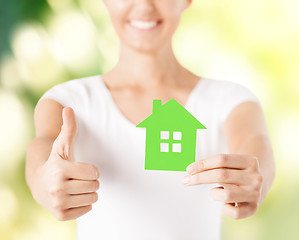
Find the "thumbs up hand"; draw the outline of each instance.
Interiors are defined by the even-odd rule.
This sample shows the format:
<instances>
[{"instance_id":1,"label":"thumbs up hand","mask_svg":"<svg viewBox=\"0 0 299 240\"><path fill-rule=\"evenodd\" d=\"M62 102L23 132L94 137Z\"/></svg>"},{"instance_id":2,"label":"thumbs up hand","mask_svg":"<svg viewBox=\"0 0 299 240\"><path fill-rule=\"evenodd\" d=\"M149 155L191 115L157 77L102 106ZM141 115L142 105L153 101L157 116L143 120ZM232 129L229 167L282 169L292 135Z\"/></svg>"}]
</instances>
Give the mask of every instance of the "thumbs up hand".
<instances>
[{"instance_id":1,"label":"thumbs up hand","mask_svg":"<svg viewBox=\"0 0 299 240\"><path fill-rule=\"evenodd\" d=\"M62 159L67 160L74 161L73 156L73 145L75 136L77 132L77 126L75 116L72 108L67 107L63 109L62 117L63 119L63 124L60 132L53 144L52 149L50 156L53 155L51 154L58 155Z\"/></svg>"},{"instance_id":2,"label":"thumbs up hand","mask_svg":"<svg viewBox=\"0 0 299 240\"><path fill-rule=\"evenodd\" d=\"M49 158L42 166L38 172L39 176L38 178L41 182L38 184L40 189L39 193L44 196L40 196L40 204L52 212L57 219L62 221L74 219L90 211L93 203L94 203L98 200L98 196L95 190L99 189L99 183L97 179L99 178L99 171L95 166L87 163L75 162L73 152L74 139L77 131L76 119L72 108L67 107L63 109L63 124L59 134L53 143L51 152Z\"/></svg>"}]
</instances>

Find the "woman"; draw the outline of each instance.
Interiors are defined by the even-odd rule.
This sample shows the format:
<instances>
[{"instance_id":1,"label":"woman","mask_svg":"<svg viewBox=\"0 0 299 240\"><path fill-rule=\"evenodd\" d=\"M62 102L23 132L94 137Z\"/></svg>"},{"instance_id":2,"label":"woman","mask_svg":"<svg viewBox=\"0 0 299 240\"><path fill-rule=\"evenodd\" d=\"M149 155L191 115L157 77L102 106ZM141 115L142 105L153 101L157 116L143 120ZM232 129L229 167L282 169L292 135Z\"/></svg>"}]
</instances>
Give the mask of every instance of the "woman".
<instances>
[{"instance_id":1,"label":"woman","mask_svg":"<svg viewBox=\"0 0 299 240\"><path fill-rule=\"evenodd\" d=\"M119 61L112 70L102 75L72 80L55 86L42 96L35 109L36 138L31 141L27 148L26 175L27 182L36 201L49 210L60 220L78 219L78 239L219 239L221 227L221 212L235 219L245 218L253 215L266 196L272 184L275 173L273 154L262 110L258 98L246 88L233 82L214 80L198 76L182 66L177 60L172 49L172 37L179 23L181 15L190 5L193 0L103 0L110 14L113 25L120 39ZM135 126L151 114L153 99L161 99L163 104L173 98L200 120L207 129L198 132L196 161L187 167L187 172L173 171L144 170L145 130Z\"/></svg>"}]
</instances>

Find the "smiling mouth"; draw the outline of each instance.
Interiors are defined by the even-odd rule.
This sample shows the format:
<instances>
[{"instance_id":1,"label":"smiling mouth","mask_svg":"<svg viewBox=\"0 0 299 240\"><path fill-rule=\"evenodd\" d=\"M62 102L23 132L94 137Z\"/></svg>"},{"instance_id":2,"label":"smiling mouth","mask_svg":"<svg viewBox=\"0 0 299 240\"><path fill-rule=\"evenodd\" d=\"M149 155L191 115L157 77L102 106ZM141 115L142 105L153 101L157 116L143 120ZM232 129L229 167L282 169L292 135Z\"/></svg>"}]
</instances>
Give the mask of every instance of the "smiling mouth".
<instances>
[{"instance_id":1,"label":"smiling mouth","mask_svg":"<svg viewBox=\"0 0 299 240\"><path fill-rule=\"evenodd\" d=\"M128 21L128 24L132 27L136 29L143 30L152 30L156 28L158 28L156 27L162 23L162 21L161 20L147 21L131 19L131 20Z\"/></svg>"}]
</instances>

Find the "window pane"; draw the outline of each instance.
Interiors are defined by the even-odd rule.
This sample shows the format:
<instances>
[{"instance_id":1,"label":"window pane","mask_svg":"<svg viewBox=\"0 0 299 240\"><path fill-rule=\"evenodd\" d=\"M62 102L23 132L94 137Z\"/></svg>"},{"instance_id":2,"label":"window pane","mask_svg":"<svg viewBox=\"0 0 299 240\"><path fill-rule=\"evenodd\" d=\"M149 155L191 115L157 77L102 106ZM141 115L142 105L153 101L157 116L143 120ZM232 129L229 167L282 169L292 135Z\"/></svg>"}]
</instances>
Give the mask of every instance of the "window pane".
<instances>
[{"instance_id":1,"label":"window pane","mask_svg":"<svg viewBox=\"0 0 299 240\"><path fill-rule=\"evenodd\" d=\"M160 152L169 152L169 144L167 143L160 143Z\"/></svg>"},{"instance_id":2,"label":"window pane","mask_svg":"<svg viewBox=\"0 0 299 240\"><path fill-rule=\"evenodd\" d=\"M181 144L179 143L173 143L172 146L172 151L175 152L181 152Z\"/></svg>"},{"instance_id":3,"label":"window pane","mask_svg":"<svg viewBox=\"0 0 299 240\"><path fill-rule=\"evenodd\" d=\"M173 139L176 140L181 140L182 138L182 132L178 131L174 131L173 134Z\"/></svg>"},{"instance_id":4,"label":"window pane","mask_svg":"<svg viewBox=\"0 0 299 240\"><path fill-rule=\"evenodd\" d=\"M160 138L163 139L169 139L169 131L160 131Z\"/></svg>"}]
</instances>

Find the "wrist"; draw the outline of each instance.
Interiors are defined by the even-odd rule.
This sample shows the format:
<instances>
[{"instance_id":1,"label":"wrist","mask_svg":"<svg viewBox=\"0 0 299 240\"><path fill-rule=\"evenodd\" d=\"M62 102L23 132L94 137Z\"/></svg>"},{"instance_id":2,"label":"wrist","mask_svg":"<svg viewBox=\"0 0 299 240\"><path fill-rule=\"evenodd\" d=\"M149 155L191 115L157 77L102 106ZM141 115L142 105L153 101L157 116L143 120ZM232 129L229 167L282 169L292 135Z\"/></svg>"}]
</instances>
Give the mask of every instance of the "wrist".
<instances>
[{"instance_id":1,"label":"wrist","mask_svg":"<svg viewBox=\"0 0 299 240\"><path fill-rule=\"evenodd\" d=\"M28 179L27 184L31 192L33 198L38 204L42 205L40 199L41 192L39 186L39 185L41 182L41 176L42 166L37 166L34 170L29 173L27 177Z\"/></svg>"}]
</instances>

